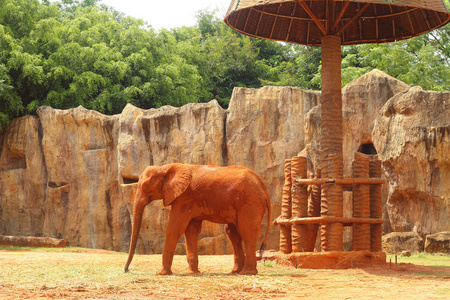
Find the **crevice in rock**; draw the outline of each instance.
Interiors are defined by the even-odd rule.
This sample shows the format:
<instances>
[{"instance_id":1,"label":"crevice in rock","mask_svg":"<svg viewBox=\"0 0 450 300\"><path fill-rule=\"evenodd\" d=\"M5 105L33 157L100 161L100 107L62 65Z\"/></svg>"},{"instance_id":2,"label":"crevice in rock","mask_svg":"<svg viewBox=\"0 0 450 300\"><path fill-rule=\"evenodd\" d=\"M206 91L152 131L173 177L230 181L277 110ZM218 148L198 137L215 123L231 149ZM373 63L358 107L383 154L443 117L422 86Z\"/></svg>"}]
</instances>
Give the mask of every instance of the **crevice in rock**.
<instances>
[{"instance_id":1,"label":"crevice in rock","mask_svg":"<svg viewBox=\"0 0 450 300\"><path fill-rule=\"evenodd\" d=\"M48 180L47 163L44 151L43 140L44 131L42 123L40 119L40 117L37 118L38 122L38 141L40 154L42 158L42 170L44 173L44 180ZM43 195L45 195L44 198L45 196L44 203L46 200L46 187L47 186L43 185Z\"/></svg>"},{"instance_id":2,"label":"crevice in rock","mask_svg":"<svg viewBox=\"0 0 450 300\"><path fill-rule=\"evenodd\" d=\"M66 182L57 182L49 181L47 184L48 187L53 188L58 188L63 187L68 185L68 183Z\"/></svg>"},{"instance_id":3,"label":"crevice in rock","mask_svg":"<svg viewBox=\"0 0 450 300\"><path fill-rule=\"evenodd\" d=\"M222 154L221 152L222 158L222 164L223 166L227 166L228 164L228 156L227 137L227 122L228 112L224 114L223 122L223 126L222 145Z\"/></svg>"},{"instance_id":4,"label":"crevice in rock","mask_svg":"<svg viewBox=\"0 0 450 300\"><path fill-rule=\"evenodd\" d=\"M92 147L94 148L90 148L83 151L95 151L102 150L106 150L106 147Z\"/></svg>"},{"instance_id":5,"label":"crevice in rock","mask_svg":"<svg viewBox=\"0 0 450 300\"><path fill-rule=\"evenodd\" d=\"M153 159L153 155L152 144L150 140L150 120L146 118L142 118L141 123L142 131L143 129L146 145L148 145L149 156L150 158L149 165L153 165L154 164Z\"/></svg>"},{"instance_id":6,"label":"crevice in rock","mask_svg":"<svg viewBox=\"0 0 450 300\"><path fill-rule=\"evenodd\" d=\"M129 247L130 243L131 234L132 226L131 220L130 213L127 206L126 205L122 205L119 210L119 216L118 221L119 219L120 237L120 243L121 251L124 252L128 252Z\"/></svg>"},{"instance_id":7,"label":"crevice in rock","mask_svg":"<svg viewBox=\"0 0 450 300\"><path fill-rule=\"evenodd\" d=\"M123 184L133 184L138 183L139 179L138 177L130 177L122 176L123 182Z\"/></svg>"},{"instance_id":8,"label":"crevice in rock","mask_svg":"<svg viewBox=\"0 0 450 300\"><path fill-rule=\"evenodd\" d=\"M112 247L114 239L114 234L113 229L114 231L113 222L113 210L111 202L111 197L108 189L105 193L106 214L106 220L108 225L109 235L108 234L109 239L108 244L112 246L109 247Z\"/></svg>"}]
</instances>

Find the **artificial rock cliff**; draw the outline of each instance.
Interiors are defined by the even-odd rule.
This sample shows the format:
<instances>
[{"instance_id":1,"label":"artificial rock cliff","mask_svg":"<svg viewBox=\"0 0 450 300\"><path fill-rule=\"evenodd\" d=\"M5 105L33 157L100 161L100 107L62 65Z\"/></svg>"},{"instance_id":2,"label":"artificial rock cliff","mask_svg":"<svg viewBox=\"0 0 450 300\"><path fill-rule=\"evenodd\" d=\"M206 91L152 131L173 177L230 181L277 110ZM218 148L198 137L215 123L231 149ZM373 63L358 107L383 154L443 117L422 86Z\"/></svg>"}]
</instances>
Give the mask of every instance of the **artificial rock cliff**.
<instances>
[{"instance_id":1,"label":"artificial rock cliff","mask_svg":"<svg viewBox=\"0 0 450 300\"><path fill-rule=\"evenodd\" d=\"M189 104L179 108L167 107L145 111L128 104L120 115L108 116L80 107L63 111L41 106L37 117L29 116L14 120L0 135L0 234L8 235L45 236L66 239L69 245L123 251L127 251L131 232L131 203L136 181L147 165L160 165L174 162L219 165L243 165L257 172L266 184L272 200L272 219L280 214L285 160L304 150L317 158L320 118L320 93L288 87L265 87L260 89L235 88L228 110L222 109L215 100L208 103ZM388 181L383 191L384 203L385 231L417 229L421 235L450 229L448 217L450 201L449 115L450 93L425 92L409 86L379 71L374 70L343 88L344 142L344 175L349 175L354 151L379 154ZM155 201L146 208L137 249L138 253L161 253L170 207L163 207L162 201ZM200 253L216 254L231 253L231 246L224 233L223 226L205 222L199 241ZM279 228L271 226L267 248L278 249ZM183 238L177 252L183 253ZM264 218L262 233L268 226Z\"/></svg>"},{"instance_id":2,"label":"artificial rock cliff","mask_svg":"<svg viewBox=\"0 0 450 300\"><path fill-rule=\"evenodd\" d=\"M372 133L374 144L378 151L388 183L387 188L387 208L388 216L393 231L415 231L425 240L426 235L442 231L449 231L450 227L450 92L436 92L424 91L418 87L413 87L402 93L395 94L384 106L375 121Z\"/></svg>"}]
</instances>

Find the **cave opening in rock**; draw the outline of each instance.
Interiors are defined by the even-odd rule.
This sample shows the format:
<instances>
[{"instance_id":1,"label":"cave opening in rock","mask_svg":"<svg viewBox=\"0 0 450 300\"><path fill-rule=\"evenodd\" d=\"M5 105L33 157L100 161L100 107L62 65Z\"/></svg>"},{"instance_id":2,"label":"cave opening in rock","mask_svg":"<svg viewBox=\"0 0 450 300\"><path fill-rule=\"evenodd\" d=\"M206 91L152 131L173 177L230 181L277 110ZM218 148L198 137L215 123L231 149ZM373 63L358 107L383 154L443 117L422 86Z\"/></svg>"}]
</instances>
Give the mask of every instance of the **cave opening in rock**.
<instances>
[{"instance_id":1,"label":"cave opening in rock","mask_svg":"<svg viewBox=\"0 0 450 300\"><path fill-rule=\"evenodd\" d=\"M373 144L373 143L370 142L368 143L361 144L358 150L358 152L360 152L364 154L371 155L377 155L377 152Z\"/></svg>"},{"instance_id":2,"label":"cave opening in rock","mask_svg":"<svg viewBox=\"0 0 450 300\"><path fill-rule=\"evenodd\" d=\"M138 183L139 179L138 177L130 177L122 176L123 182L123 184L133 184Z\"/></svg>"}]
</instances>

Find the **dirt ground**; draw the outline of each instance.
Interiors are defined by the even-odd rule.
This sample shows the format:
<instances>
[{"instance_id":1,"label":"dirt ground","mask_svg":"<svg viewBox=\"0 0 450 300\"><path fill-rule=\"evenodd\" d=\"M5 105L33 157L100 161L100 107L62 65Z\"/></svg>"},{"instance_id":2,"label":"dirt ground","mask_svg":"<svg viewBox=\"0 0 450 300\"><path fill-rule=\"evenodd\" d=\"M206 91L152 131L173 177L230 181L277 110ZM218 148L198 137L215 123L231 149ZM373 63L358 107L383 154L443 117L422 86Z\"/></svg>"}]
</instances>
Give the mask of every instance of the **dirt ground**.
<instances>
[{"instance_id":1,"label":"dirt ground","mask_svg":"<svg viewBox=\"0 0 450 300\"><path fill-rule=\"evenodd\" d=\"M394 299L450 299L450 260L436 261L419 260L405 263L403 257L398 257L398 263L387 264L383 266L362 269L330 270L299 269L278 265L273 261L262 261L258 263L259 274L255 276L230 275L233 259L232 255L203 256L199 257L201 274L193 275L184 273L187 265L185 256L175 256L172 269L174 276L159 276L155 275L161 264L161 255L135 255L128 274L123 272L123 266L126 260L126 254L97 250L69 248L50 250L0 250L0 299Z\"/></svg>"}]
</instances>

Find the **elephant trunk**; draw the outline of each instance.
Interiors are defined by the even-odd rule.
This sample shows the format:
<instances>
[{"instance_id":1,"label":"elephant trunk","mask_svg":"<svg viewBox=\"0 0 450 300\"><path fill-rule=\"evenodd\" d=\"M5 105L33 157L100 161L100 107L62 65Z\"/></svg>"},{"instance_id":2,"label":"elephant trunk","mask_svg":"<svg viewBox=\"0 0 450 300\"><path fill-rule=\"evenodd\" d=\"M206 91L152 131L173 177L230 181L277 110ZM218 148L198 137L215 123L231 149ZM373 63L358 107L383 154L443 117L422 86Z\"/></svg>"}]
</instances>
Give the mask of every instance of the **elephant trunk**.
<instances>
[{"instance_id":1,"label":"elephant trunk","mask_svg":"<svg viewBox=\"0 0 450 300\"><path fill-rule=\"evenodd\" d=\"M140 229L142 221L143 212L145 207L148 203L148 201L142 201L145 200L140 198L142 197L137 197L133 207L133 212L132 231L129 250L128 259L126 263L124 268L125 272L128 272L128 269L131 262L133 258L135 251L139 234Z\"/></svg>"}]
</instances>

